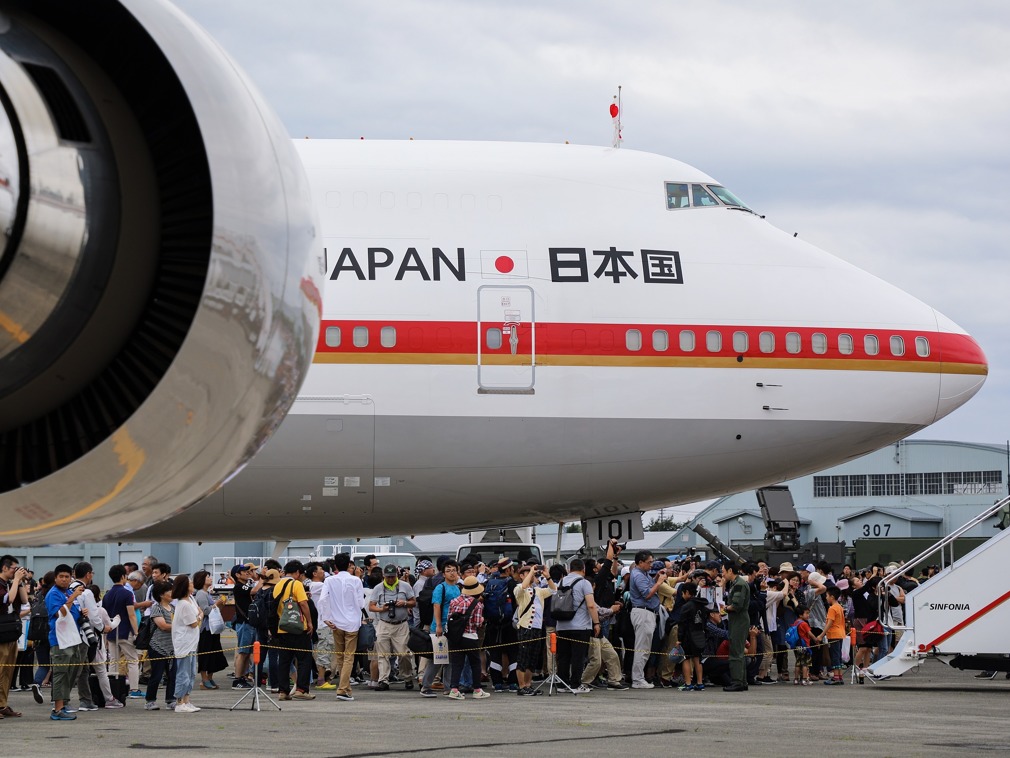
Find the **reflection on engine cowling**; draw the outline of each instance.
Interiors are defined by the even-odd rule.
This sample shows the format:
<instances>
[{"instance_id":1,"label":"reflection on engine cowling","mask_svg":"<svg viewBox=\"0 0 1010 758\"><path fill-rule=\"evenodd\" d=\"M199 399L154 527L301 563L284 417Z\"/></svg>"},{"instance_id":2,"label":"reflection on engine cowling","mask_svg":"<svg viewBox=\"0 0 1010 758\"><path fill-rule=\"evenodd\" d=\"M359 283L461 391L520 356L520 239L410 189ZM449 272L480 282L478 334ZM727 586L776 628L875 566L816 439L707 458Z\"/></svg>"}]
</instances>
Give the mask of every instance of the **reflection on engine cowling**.
<instances>
[{"instance_id":1,"label":"reflection on engine cowling","mask_svg":"<svg viewBox=\"0 0 1010 758\"><path fill-rule=\"evenodd\" d=\"M0 1L0 509L0 544L27 545L102 539L157 522L200 500L247 462L284 418L311 362L320 319L316 225L304 169L278 120L233 64L199 27L163 0L127 0L99 3Z\"/></svg>"}]
</instances>

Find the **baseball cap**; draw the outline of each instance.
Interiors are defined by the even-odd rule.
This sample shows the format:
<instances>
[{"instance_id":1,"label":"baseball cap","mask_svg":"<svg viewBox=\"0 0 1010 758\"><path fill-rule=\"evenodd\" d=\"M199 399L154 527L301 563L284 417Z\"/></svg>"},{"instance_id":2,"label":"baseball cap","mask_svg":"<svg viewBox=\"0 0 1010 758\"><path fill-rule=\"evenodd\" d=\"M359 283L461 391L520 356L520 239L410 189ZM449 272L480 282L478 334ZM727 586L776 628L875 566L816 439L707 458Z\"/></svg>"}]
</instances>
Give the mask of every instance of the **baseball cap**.
<instances>
[{"instance_id":1,"label":"baseball cap","mask_svg":"<svg viewBox=\"0 0 1010 758\"><path fill-rule=\"evenodd\" d=\"M651 567L650 573L655 573L665 568L665 562L661 560L654 560Z\"/></svg>"},{"instance_id":2,"label":"baseball cap","mask_svg":"<svg viewBox=\"0 0 1010 758\"><path fill-rule=\"evenodd\" d=\"M720 561L713 560L706 563L705 566L706 569L715 570L721 569L723 565Z\"/></svg>"},{"instance_id":3,"label":"baseball cap","mask_svg":"<svg viewBox=\"0 0 1010 758\"><path fill-rule=\"evenodd\" d=\"M241 564L237 564L230 569L230 575L234 578L240 573L249 570L247 565Z\"/></svg>"},{"instance_id":4,"label":"baseball cap","mask_svg":"<svg viewBox=\"0 0 1010 758\"><path fill-rule=\"evenodd\" d=\"M799 570L810 572L815 572L816 570L815 565L811 563L804 566Z\"/></svg>"},{"instance_id":5,"label":"baseball cap","mask_svg":"<svg viewBox=\"0 0 1010 758\"><path fill-rule=\"evenodd\" d=\"M397 576L399 572L399 568L396 564L390 563L384 567L383 572L383 576Z\"/></svg>"}]
</instances>

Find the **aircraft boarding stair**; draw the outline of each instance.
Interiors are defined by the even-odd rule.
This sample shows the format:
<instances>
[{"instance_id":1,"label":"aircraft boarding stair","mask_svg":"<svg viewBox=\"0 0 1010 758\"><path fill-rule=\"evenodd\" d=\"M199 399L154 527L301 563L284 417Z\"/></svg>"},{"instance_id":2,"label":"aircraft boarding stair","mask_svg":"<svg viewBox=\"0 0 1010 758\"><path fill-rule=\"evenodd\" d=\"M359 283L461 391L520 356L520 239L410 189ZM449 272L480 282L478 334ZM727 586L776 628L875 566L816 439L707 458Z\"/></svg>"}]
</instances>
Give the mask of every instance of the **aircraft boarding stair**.
<instances>
[{"instance_id":1,"label":"aircraft boarding stair","mask_svg":"<svg viewBox=\"0 0 1010 758\"><path fill-rule=\"evenodd\" d=\"M953 561L953 548L950 549L951 563L929 581L906 593L904 627L890 627L905 630L891 654L872 665L869 670L873 677L897 676L920 664L928 657L935 657L956 668L976 670L1010 671L1010 597L1010 529L1005 529L957 561ZM957 538L1010 505L1010 496L995 504L884 579L890 585L905 571L917 566L938 552L945 558L945 551Z\"/></svg>"}]
</instances>

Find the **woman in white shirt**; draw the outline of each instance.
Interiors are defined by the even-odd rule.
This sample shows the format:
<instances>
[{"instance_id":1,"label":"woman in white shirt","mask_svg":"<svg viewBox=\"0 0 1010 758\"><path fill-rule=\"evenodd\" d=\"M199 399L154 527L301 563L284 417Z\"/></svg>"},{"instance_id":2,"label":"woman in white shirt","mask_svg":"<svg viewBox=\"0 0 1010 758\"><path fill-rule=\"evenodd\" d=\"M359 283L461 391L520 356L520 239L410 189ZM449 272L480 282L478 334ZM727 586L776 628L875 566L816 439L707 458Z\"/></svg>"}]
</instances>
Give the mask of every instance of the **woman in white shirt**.
<instances>
[{"instance_id":1,"label":"woman in white shirt","mask_svg":"<svg viewBox=\"0 0 1010 758\"><path fill-rule=\"evenodd\" d=\"M190 694L193 688L197 669L197 655L203 614L193 596L193 585L189 576L184 574L176 578L173 587L172 596L176 601L175 613L172 622L172 641L177 663L175 694L177 700L175 713L192 713L201 710L190 702Z\"/></svg>"}]
</instances>

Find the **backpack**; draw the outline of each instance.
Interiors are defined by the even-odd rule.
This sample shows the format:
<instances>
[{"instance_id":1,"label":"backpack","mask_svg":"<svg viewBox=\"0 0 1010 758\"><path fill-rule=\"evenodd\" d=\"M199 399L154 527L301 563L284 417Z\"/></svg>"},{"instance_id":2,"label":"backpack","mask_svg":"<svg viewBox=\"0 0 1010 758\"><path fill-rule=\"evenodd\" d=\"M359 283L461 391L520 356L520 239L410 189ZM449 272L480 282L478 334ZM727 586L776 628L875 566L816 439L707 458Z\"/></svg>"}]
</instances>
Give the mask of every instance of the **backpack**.
<instances>
[{"instance_id":1,"label":"backpack","mask_svg":"<svg viewBox=\"0 0 1010 758\"><path fill-rule=\"evenodd\" d=\"M559 584L555 593L552 597L551 608L551 614L555 621L569 621L573 619L579 609L585 601L585 597L578 606L575 605L573 589L577 581L567 585L563 584Z\"/></svg>"},{"instance_id":2,"label":"backpack","mask_svg":"<svg viewBox=\"0 0 1010 758\"><path fill-rule=\"evenodd\" d=\"M464 639L463 635L470 617L479 602L478 598L474 597L468 605L465 612L458 611L450 613L447 620L446 635L448 641L452 647L457 648L461 646Z\"/></svg>"},{"instance_id":3,"label":"backpack","mask_svg":"<svg viewBox=\"0 0 1010 758\"><path fill-rule=\"evenodd\" d=\"M506 578L496 577L488 580L484 594L484 615L489 624L502 624L506 618L510 618L514 611L512 599L509 592L510 581Z\"/></svg>"},{"instance_id":4,"label":"backpack","mask_svg":"<svg viewBox=\"0 0 1010 758\"><path fill-rule=\"evenodd\" d=\"M28 637L29 641L38 642L47 641L49 633L49 620L45 594L40 592L33 603L31 607Z\"/></svg>"},{"instance_id":5,"label":"backpack","mask_svg":"<svg viewBox=\"0 0 1010 758\"><path fill-rule=\"evenodd\" d=\"M270 585L264 585L251 601L247 614L247 622L259 631L276 633L279 621L278 610L279 601L274 596L273 592L274 586Z\"/></svg>"},{"instance_id":6,"label":"backpack","mask_svg":"<svg viewBox=\"0 0 1010 758\"><path fill-rule=\"evenodd\" d=\"M798 621L786 629L785 638L785 642L789 647L794 649L798 647L808 650L807 646L799 635L798 626L800 622Z\"/></svg>"},{"instance_id":7,"label":"backpack","mask_svg":"<svg viewBox=\"0 0 1010 758\"><path fill-rule=\"evenodd\" d=\"M417 606L419 614L421 626L429 627L433 619L433 601L434 587L431 582L425 582L424 586L417 595Z\"/></svg>"}]
</instances>

